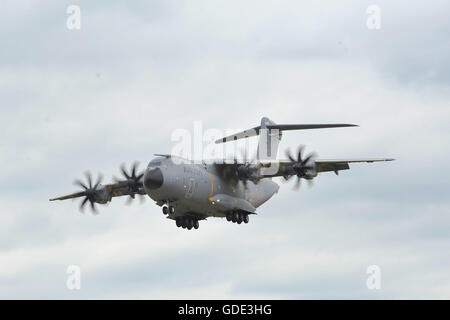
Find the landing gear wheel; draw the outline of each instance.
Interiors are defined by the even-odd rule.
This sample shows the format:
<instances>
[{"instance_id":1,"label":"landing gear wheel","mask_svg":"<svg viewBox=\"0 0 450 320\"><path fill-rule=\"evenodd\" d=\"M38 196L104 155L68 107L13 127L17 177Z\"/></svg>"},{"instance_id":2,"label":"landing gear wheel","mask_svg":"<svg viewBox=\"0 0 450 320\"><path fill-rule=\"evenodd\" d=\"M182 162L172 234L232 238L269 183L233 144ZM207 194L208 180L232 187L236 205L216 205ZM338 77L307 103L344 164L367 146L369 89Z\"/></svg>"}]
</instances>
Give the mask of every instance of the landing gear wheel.
<instances>
[{"instance_id":1,"label":"landing gear wheel","mask_svg":"<svg viewBox=\"0 0 450 320\"><path fill-rule=\"evenodd\" d=\"M239 219L239 212L235 211L233 213L233 217L232 221L235 222L237 222Z\"/></svg>"},{"instance_id":2,"label":"landing gear wheel","mask_svg":"<svg viewBox=\"0 0 450 320\"><path fill-rule=\"evenodd\" d=\"M231 221L232 219L231 214L229 213L227 213L226 218L227 221Z\"/></svg>"},{"instance_id":3,"label":"landing gear wheel","mask_svg":"<svg viewBox=\"0 0 450 320\"><path fill-rule=\"evenodd\" d=\"M169 210L168 208L170 214L173 214L175 211L175 207L173 206L169 206Z\"/></svg>"},{"instance_id":4,"label":"landing gear wheel","mask_svg":"<svg viewBox=\"0 0 450 320\"><path fill-rule=\"evenodd\" d=\"M193 224L194 229L198 229L199 228L199 224L198 220L195 220Z\"/></svg>"},{"instance_id":5,"label":"landing gear wheel","mask_svg":"<svg viewBox=\"0 0 450 320\"><path fill-rule=\"evenodd\" d=\"M247 224L249 221L249 217L246 213L243 218L243 222Z\"/></svg>"},{"instance_id":6,"label":"landing gear wheel","mask_svg":"<svg viewBox=\"0 0 450 320\"><path fill-rule=\"evenodd\" d=\"M176 225L177 227L181 227L182 225L181 219L179 218L177 218L176 221Z\"/></svg>"},{"instance_id":7,"label":"landing gear wheel","mask_svg":"<svg viewBox=\"0 0 450 320\"><path fill-rule=\"evenodd\" d=\"M169 210L167 206L163 206L162 210L163 214L167 215L169 212Z\"/></svg>"},{"instance_id":8,"label":"landing gear wheel","mask_svg":"<svg viewBox=\"0 0 450 320\"><path fill-rule=\"evenodd\" d=\"M190 231L194 225L194 223L193 219L188 219L188 221L187 226Z\"/></svg>"}]
</instances>

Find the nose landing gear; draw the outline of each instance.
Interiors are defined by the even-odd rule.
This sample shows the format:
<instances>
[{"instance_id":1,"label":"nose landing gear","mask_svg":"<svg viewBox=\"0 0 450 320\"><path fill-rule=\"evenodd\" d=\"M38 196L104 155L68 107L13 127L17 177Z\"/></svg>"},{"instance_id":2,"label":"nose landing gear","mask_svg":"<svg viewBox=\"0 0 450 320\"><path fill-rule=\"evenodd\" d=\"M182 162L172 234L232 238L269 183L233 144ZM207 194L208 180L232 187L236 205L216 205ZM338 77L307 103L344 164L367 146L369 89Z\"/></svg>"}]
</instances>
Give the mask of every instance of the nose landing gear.
<instances>
[{"instance_id":1,"label":"nose landing gear","mask_svg":"<svg viewBox=\"0 0 450 320\"><path fill-rule=\"evenodd\" d=\"M175 207L170 205L166 205L162 207L162 211L164 215L166 215L170 213L171 214L173 214L175 211Z\"/></svg>"},{"instance_id":2,"label":"nose landing gear","mask_svg":"<svg viewBox=\"0 0 450 320\"><path fill-rule=\"evenodd\" d=\"M232 212L227 213L226 217L227 221L232 221L230 222L241 224L242 222L247 223L249 222L249 218L248 214L236 211L232 211Z\"/></svg>"}]
</instances>

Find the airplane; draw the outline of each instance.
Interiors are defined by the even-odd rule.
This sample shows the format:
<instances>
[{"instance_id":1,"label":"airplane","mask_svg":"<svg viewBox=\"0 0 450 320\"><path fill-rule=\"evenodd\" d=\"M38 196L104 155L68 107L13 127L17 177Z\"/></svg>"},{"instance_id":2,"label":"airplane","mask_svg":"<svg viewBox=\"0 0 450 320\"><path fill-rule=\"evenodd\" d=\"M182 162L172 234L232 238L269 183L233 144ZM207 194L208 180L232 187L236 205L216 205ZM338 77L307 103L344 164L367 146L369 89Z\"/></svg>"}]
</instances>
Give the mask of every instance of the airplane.
<instances>
[{"instance_id":1,"label":"airplane","mask_svg":"<svg viewBox=\"0 0 450 320\"><path fill-rule=\"evenodd\" d=\"M108 204L114 197L129 196L128 204L138 195L144 198L149 197L162 207L162 213L175 222L177 227L190 230L199 228L199 221L212 217L224 218L228 221L239 224L249 222L249 216L256 214L256 209L274 196L279 191L279 185L271 179L280 176L286 181L294 176L298 177L293 189L298 190L302 179L310 183L319 173L334 172L337 176L339 171L349 169L349 163L365 162L369 163L395 160L391 158L340 159L318 159L316 153L304 154L304 147L300 145L295 158L287 148L286 152L287 160L276 160L279 142L281 141L283 131L328 128L351 127L358 126L351 124L277 124L268 118L263 116L259 126L216 140L215 143L225 143L259 135L256 160L249 160L245 153L242 160L227 160L223 159L197 162L169 154L156 154L143 172L138 172L138 162L133 163L130 173L122 163L120 169L125 179L114 178L114 183L101 185L103 177L100 173L94 184L90 172L85 172L87 184L75 179L74 184L79 186L84 190L68 195L51 199L50 201L71 199L84 197L80 204L80 212L88 202L94 214L98 213L95 204Z\"/></svg>"}]
</instances>

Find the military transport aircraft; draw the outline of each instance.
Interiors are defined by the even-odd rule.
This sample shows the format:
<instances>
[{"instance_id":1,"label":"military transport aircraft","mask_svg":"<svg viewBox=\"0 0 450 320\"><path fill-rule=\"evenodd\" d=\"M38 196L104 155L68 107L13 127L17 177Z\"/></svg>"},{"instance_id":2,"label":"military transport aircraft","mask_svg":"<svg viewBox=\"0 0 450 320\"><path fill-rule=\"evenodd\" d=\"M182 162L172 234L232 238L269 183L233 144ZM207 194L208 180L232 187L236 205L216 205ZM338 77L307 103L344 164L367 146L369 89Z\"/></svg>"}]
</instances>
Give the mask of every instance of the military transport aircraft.
<instances>
[{"instance_id":1,"label":"military transport aircraft","mask_svg":"<svg viewBox=\"0 0 450 320\"><path fill-rule=\"evenodd\" d=\"M337 175L339 171L349 169L349 163L391 161L395 159L348 159L334 160L318 159L315 153L304 155L304 147L299 147L295 158L288 149L286 152L287 160L276 160L278 145L282 136L282 131L356 126L351 124L277 124L264 116L258 126L215 141L218 144L259 135L257 158L251 162L244 154L243 160L217 160L196 162L168 154L156 154L143 172L138 172L136 162L129 173L122 164L121 169L124 179L114 178L114 183L102 185L102 174L94 183L90 174L86 172L87 184L75 179L74 184L82 187L82 191L50 200L63 200L84 197L80 205L81 212L88 201L94 214L98 214L94 203L103 204L109 203L113 197L129 196L128 202L134 200L136 195L143 197L148 196L161 206L163 213L176 222L176 226L188 229L199 229L199 220L205 220L209 217L219 217L238 224L249 222L249 215L256 214L256 209L272 197L279 189L279 185L272 180L273 177L281 177L286 181L295 175L297 179L293 189L298 189L302 178L310 183L319 173L332 171Z\"/></svg>"}]
</instances>

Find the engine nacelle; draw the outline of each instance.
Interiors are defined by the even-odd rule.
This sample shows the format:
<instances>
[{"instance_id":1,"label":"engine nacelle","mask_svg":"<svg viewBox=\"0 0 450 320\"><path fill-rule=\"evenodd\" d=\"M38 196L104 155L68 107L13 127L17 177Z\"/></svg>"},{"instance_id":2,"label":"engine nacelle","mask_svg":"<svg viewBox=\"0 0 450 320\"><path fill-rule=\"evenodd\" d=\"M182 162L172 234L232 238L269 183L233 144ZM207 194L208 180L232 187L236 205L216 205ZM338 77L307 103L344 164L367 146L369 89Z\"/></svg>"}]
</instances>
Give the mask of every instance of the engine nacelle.
<instances>
[{"instance_id":1,"label":"engine nacelle","mask_svg":"<svg viewBox=\"0 0 450 320\"><path fill-rule=\"evenodd\" d=\"M94 202L101 204L105 204L111 201L112 197L112 193L111 192L108 188L107 186L99 185L93 193L93 198Z\"/></svg>"}]
</instances>

